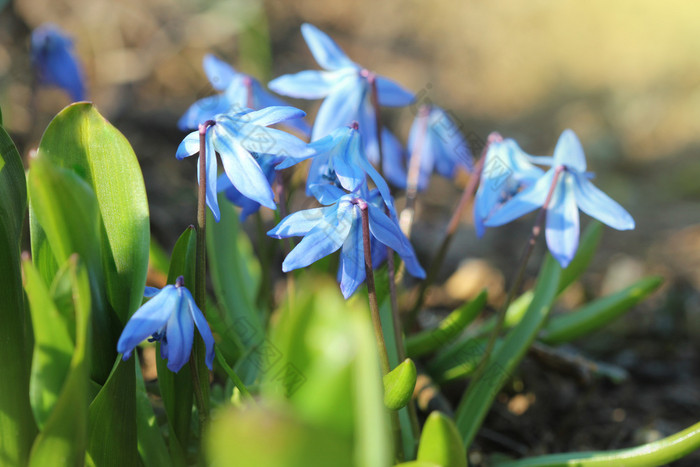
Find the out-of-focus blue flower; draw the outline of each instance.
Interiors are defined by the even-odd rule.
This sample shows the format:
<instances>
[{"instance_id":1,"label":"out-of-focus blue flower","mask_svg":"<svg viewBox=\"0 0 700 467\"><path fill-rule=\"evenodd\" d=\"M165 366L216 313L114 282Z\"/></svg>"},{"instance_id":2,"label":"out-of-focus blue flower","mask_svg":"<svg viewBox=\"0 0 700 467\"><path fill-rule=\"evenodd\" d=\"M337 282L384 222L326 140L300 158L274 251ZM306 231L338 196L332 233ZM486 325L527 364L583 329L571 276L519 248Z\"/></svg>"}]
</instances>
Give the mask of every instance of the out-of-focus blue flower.
<instances>
[{"instance_id":1,"label":"out-of-focus blue flower","mask_svg":"<svg viewBox=\"0 0 700 467\"><path fill-rule=\"evenodd\" d=\"M472 172L473 164L471 152L465 139L455 122L445 111L438 107L432 106L428 109L419 111L412 125L409 135L408 143L409 167L411 158L417 155L420 157L420 165L417 188L420 192L428 186L430 176L434 170L446 178L452 178L457 167L461 167L468 172Z\"/></svg>"},{"instance_id":2,"label":"out-of-focus blue flower","mask_svg":"<svg viewBox=\"0 0 700 467\"><path fill-rule=\"evenodd\" d=\"M81 101L85 99L85 82L82 69L75 51L72 39L55 24L46 23L33 30L31 38L31 60L37 75L39 84L59 87L69 94L70 98L74 101Z\"/></svg>"},{"instance_id":3,"label":"out-of-focus blue flower","mask_svg":"<svg viewBox=\"0 0 700 467\"><path fill-rule=\"evenodd\" d=\"M365 205L368 212L370 233L372 237L371 248L374 266L386 258L386 246L390 247L399 254L404 261L408 272L416 277L424 278L426 274L418 262L411 244L399 228L394 216L387 216L374 195L362 195L356 192L342 195L332 205L296 212L286 217L267 234L276 238L285 238L293 236L305 236L285 259L282 266L284 272L305 267L325 256L341 249L339 270L338 274L341 290L345 298L350 297L365 279L363 238L362 233L361 205ZM324 189L335 190L330 184ZM360 192L367 192L366 185ZM379 256L375 262L375 253ZM373 201L367 203L366 198Z\"/></svg>"},{"instance_id":4,"label":"out-of-focus blue flower","mask_svg":"<svg viewBox=\"0 0 700 467\"><path fill-rule=\"evenodd\" d=\"M320 185L336 185L350 192L358 191L366 182L367 175L371 178L389 207L393 209L393 204L388 185L368 160L361 145L362 135L356 122L349 126L343 126L336 129L328 135L308 145L313 149L313 153L300 157L289 157L277 166L278 170L290 167L299 162L313 156L313 158L307 179L307 194L316 196L320 202L325 203L320 197L323 192L319 192L316 187ZM337 198L330 200L334 202Z\"/></svg>"},{"instance_id":5,"label":"out-of-focus blue flower","mask_svg":"<svg viewBox=\"0 0 700 467\"><path fill-rule=\"evenodd\" d=\"M220 114L215 117L214 123L207 128L205 137L206 149L206 201L217 223L220 218L217 196L217 166L215 152L220 155L224 171L231 184L245 197L271 209L275 209L274 195L266 174L261 168L269 159L278 160L288 157L304 157L315 153L305 142L294 136L280 130L265 127L273 124L305 116L304 112L296 108L286 107L269 107L256 111L248 109L229 115ZM186 136L177 149L176 158L181 159L199 152L199 132L195 131Z\"/></svg>"},{"instance_id":6,"label":"out-of-focus blue flower","mask_svg":"<svg viewBox=\"0 0 700 467\"><path fill-rule=\"evenodd\" d=\"M473 212L475 229L478 237L484 236L485 228L484 222L520 191L532 185L545 173L530 162L530 156L523 151L513 139L503 139L498 133L492 133L489 137L488 146L481 174L480 184L475 197Z\"/></svg>"},{"instance_id":7,"label":"out-of-focus blue flower","mask_svg":"<svg viewBox=\"0 0 700 467\"><path fill-rule=\"evenodd\" d=\"M284 75L273 80L268 84L269 88L280 94L297 98L310 99L325 98L317 114L312 132L312 140L317 140L329 134L335 129L357 121L363 133L363 140L367 156L371 162L376 163L379 158L375 113L371 101L371 93L370 78L376 80L378 103L383 106L405 106L414 101L414 95L393 81L377 76L350 60L335 42L327 35L309 23L302 25L301 30L305 40L312 54L318 63L325 71L309 70L290 75ZM382 151L388 151L396 149L383 143Z\"/></svg>"},{"instance_id":8,"label":"out-of-focus blue flower","mask_svg":"<svg viewBox=\"0 0 700 467\"><path fill-rule=\"evenodd\" d=\"M194 337L194 327L196 326L205 343L206 351L206 364L211 371L214 357L214 339L208 324L189 291L183 284L183 279L181 275L174 285L168 285L161 289L146 286L145 297L153 297L134 313L125 327L117 344L117 351L123 354L123 360L127 360L131 355L135 347L148 337L150 341L161 341L161 357L168 360L167 368L176 373L189 361Z\"/></svg>"},{"instance_id":9,"label":"out-of-focus blue flower","mask_svg":"<svg viewBox=\"0 0 700 467\"><path fill-rule=\"evenodd\" d=\"M254 110L258 110L273 106L287 106L287 103L272 95L264 89L260 82L251 76L237 71L230 65L211 54L207 54L203 60L203 67L208 79L215 90L220 91L218 94L200 99L193 104L178 121L178 127L182 130L197 129L199 124L212 119L219 114L234 113L250 107ZM310 132L309 126L303 119L294 119L284 122L284 125L297 130L307 137Z\"/></svg>"},{"instance_id":10,"label":"out-of-focus blue flower","mask_svg":"<svg viewBox=\"0 0 700 467\"><path fill-rule=\"evenodd\" d=\"M591 176L586 170L586 162L584 152L580 142L572 130L567 129L561 135L555 148L551 168L531 186L519 193L490 216L486 221L486 226L498 226L511 221L543 205L554 182L556 183L546 212L546 239L549 250L564 268L569 265L578 247L579 235L579 209L609 226L618 230L629 230L635 228L635 222L629 213L617 203L593 185L590 181Z\"/></svg>"}]
</instances>

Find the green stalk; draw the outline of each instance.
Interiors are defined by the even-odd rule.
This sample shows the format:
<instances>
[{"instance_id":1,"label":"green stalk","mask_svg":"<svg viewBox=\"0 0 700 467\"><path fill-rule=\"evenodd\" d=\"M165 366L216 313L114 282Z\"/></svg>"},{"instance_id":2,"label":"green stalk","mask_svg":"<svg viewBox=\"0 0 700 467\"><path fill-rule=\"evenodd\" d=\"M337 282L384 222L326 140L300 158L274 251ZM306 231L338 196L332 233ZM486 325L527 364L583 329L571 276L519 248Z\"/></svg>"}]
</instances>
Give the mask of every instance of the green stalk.
<instances>
[{"instance_id":1,"label":"green stalk","mask_svg":"<svg viewBox=\"0 0 700 467\"><path fill-rule=\"evenodd\" d=\"M215 349L215 354L217 361L231 380L236 388L239 390L243 397L253 401L252 395L250 393L243 382L234 371L226 361L223 355L217 346Z\"/></svg>"},{"instance_id":2,"label":"green stalk","mask_svg":"<svg viewBox=\"0 0 700 467\"><path fill-rule=\"evenodd\" d=\"M540 456L509 462L495 463L499 467L598 467L609 466L644 467L664 465L680 458L700 448L700 422L681 431L663 439L650 443L631 448L611 451L597 451L557 454Z\"/></svg>"}]
</instances>

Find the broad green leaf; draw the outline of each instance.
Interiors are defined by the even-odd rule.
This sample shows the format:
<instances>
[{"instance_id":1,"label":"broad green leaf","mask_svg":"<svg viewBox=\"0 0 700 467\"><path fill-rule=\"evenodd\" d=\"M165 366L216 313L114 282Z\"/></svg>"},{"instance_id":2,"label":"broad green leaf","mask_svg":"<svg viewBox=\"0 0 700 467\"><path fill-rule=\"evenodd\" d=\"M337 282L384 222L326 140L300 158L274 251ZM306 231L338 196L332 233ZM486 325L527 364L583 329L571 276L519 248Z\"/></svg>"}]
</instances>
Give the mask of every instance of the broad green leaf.
<instances>
[{"instance_id":1,"label":"broad green leaf","mask_svg":"<svg viewBox=\"0 0 700 467\"><path fill-rule=\"evenodd\" d=\"M553 317L547 325L538 339L550 345L556 345L573 340L601 328L626 312L632 307L643 300L658 288L664 280L656 275L642 279L634 284L618 292L591 302L572 312Z\"/></svg>"},{"instance_id":2,"label":"broad green leaf","mask_svg":"<svg viewBox=\"0 0 700 467\"><path fill-rule=\"evenodd\" d=\"M407 358L399 365L383 377L384 391L384 405L391 410L398 410L406 406L411 399L415 387L417 376L416 366L412 360Z\"/></svg>"},{"instance_id":3,"label":"broad green leaf","mask_svg":"<svg viewBox=\"0 0 700 467\"><path fill-rule=\"evenodd\" d=\"M31 329L26 325L28 317L25 312L20 265L20 240L27 203L26 185L24 170L20 156L6 131L0 127L0 275L3 280L0 289L0 353L3 357L3 363L0 367L0 381L6 382L0 392L0 459L9 464L25 464L36 431L29 400L29 389L31 345Z\"/></svg>"},{"instance_id":4,"label":"broad green leaf","mask_svg":"<svg viewBox=\"0 0 700 467\"><path fill-rule=\"evenodd\" d=\"M349 443L354 443L352 461L354 465L375 466L388 465L393 451L389 423L389 413L383 403L383 391L376 346L372 331L366 302L359 300L344 301L336 284L307 277L299 283L293 305L282 307L269 339L264 341L258 352L264 377L261 389L266 398L288 402L294 412L311 425L342 436Z\"/></svg>"},{"instance_id":5,"label":"broad green leaf","mask_svg":"<svg viewBox=\"0 0 700 467\"><path fill-rule=\"evenodd\" d=\"M406 338L406 349L408 356L417 357L434 351L455 338L475 319L478 314L485 307L487 295L485 289L476 298L471 301L466 303L442 320L436 328L424 331Z\"/></svg>"},{"instance_id":6,"label":"broad green leaf","mask_svg":"<svg viewBox=\"0 0 700 467\"><path fill-rule=\"evenodd\" d=\"M463 445L458 431L453 420L444 414L434 410L428 417L422 431L417 457L417 461L432 462L443 467L467 467L466 450Z\"/></svg>"},{"instance_id":7,"label":"broad green leaf","mask_svg":"<svg viewBox=\"0 0 700 467\"><path fill-rule=\"evenodd\" d=\"M116 356L116 344L118 337L118 329L114 325L116 317L106 304L104 292L104 277L101 265L101 256L99 240L100 217L95 196L90 187L72 171L57 167L41 156L31 159L28 180L30 199L30 212L33 217L33 227L40 226L41 236L32 236L32 251L43 250L43 245L48 245L56 264L64 264L73 253L77 253L86 267L90 282L92 302L92 332L94 337L91 356L91 378L100 384L106 381ZM40 272L45 263L37 263L36 255L32 258ZM42 276L48 282L54 278L46 279L46 273L51 271L43 271Z\"/></svg>"},{"instance_id":8,"label":"broad green leaf","mask_svg":"<svg viewBox=\"0 0 700 467\"><path fill-rule=\"evenodd\" d=\"M89 422L88 453L96 466L121 466L138 465L136 412L134 358L124 361L118 356L113 369L107 381L89 407Z\"/></svg>"},{"instance_id":9,"label":"broad green leaf","mask_svg":"<svg viewBox=\"0 0 700 467\"><path fill-rule=\"evenodd\" d=\"M500 348L492 353L480 378L471 382L456 411L456 423L465 446L470 446L494 399L503 385L508 379L529 348L537 333L547 319L557 292L561 274L561 268L551 255L547 254L535 287L533 299L523 319L509 332Z\"/></svg>"},{"instance_id":10,"label":"broad green leaf","mask_svg":"<svg viewBox=\"0 0 700 467\"><path fill-rule=\"evenodd\" d=\"M215 222L210 212L207 212L207 237L208 263L215 295L221 309L224 313L223 320L229 329L236 331L240 340L248 349L260 343L264 337L262 314L255 302L261 278L260 266L253 253L252 245L240 225L236 208L222 195L219 200L221 213L220 223Z\"/></svg>"},{"instance_id":11,"label":"broad green leaf","mask_svg":"<svg viewBox=\"0 0 700 467\"><path fill-rule=\"evenodd\" d=\"M62 315L58 310L44 282L30 260L26 258L23 262L23 270L26 293L32 317L35 343L30 384L30 396L35 419L40 429L44 427L59 397L70 368L71 359L75 346L75 333L69 331L69 327L75 328L75 317ZM71 290L70 298L71 314L74 309Z\"/></svg>"},{"instance_id":12,"label":"broad green leaf","mask_svg":"<svg viewBox=\"0 0 700 467\"><path fill-rule=\"evenodd\" d=\"M189 440L192 415L193 391L191 371L189 365L185 365L178 373L174 373L167 368L167 362L161 358L161 347L159 342L156 347L156 361L158 376L158 383L167 418L170 435L169 440L170 453L173 461L184 464ZM195 276L196 234L194 227L190 226L185 230L176 243L172 253L168 276L168 284L174 283L179 276L183 276L186 287L193 289Z\"/></svg>"},{"instance_id":13,"label":"broad green leaf","mask_svg":"<svg viewBox=\"0 0 700 467\"><path fill-rule=\"evenodd\" d=\"M125 137L99 114L91 103L76 103L67 107L55 117L45 131L39 146L39 156L72 171L83 179L94 191L103 225L99 232L102 245L107 294L111 305L124 325L132 312L141 305L148 264L149 236L149 216L144 182L137 158Z\"/></svg>"},{"instance_id":14,"label":"broad green leaf","mask_svg":"<svg viewBox=\"0 0 700 467\"><path fill-rule=\"evenodd\" d=\"M235 466L315 467L348 467L360 465L371 465L353 461L352 445L345 436L321 426L309 423L288 407L277 404L273 409L257 406L239 410L230 409L221 413L213 421L206 440L208 465ZM387 461L382 466L390 465Z\"/></svg>"},{"instance_id":15,"label":"broad green leaf","mask_svg":"<svg viewBox=\"0 0 700 467\"><path fill-rule=\"evenodd\" d=\"M138 450L142 461L145 467L159 467L173 464L159 427L152 405L146 390L141 369L139 365L135 365L136 389L136 401Z\"/></svg>"},{"instance_id":16,"label":"broad green leaf","mask_svg":"<svg viewBox=\"0 0 700 467\"><path fill-rule=\"evenodd\" d=\"M69 372L57 401L43 429L36 439L32 448L29 465L41 467L48 465L83 465L87 441L88 415L88 397L90 357L89 348L90 332L89 327L91 308L90 286L86 268L76 255L70 257L71 265L71 279L73 294L76 332L75 350L71 359Z\"/></svg>"}]
</instances>

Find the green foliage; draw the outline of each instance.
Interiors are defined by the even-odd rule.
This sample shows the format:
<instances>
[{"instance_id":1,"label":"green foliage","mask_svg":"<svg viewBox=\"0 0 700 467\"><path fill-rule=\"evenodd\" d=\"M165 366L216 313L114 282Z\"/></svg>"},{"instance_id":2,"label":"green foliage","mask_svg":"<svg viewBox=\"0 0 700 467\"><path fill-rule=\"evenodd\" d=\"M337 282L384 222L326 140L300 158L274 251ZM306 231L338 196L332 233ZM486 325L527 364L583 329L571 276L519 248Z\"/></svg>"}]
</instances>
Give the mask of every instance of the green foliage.
<instances>
[{"instance_id":1,"label":"green foliage","mask_svg":"<svg viewBox=\"0 0 700 467\"><path fill-rule=\"evenodd\" d=\"M391 410L398 410L406 406L410 400L415 387L417 376L416 366L412 360L408 358L383 377L384 389L384 405Z\"/></svg>"},{"instance_id":2,"label":"green foliage","mask_svg":"<svg viewBox=\"0 0 700 467\"><path fill-rule=\"evenodd\" d=\"M54 465L58 463L65 465L83 465L87 441L88 415L88 398L90 347L90 331L89 327L91 308L90 285L86 268L76 255L69 257L70 279L73 302L73 311L75 319L75 347L71 359L69 368L59 395L53 404L52 409L32 447L29 465L38 466ZM41 295L45 294L47 288L36 287L35 281L39 280L39 276L30 263L26 260L23 267L32 277L32 286L26 293L39 296L29 300L32 306L44 304ZM38 310L32 314L39 314Z\"/></svg>"},{"instance_id":3,"label":"green foliage","mask_svg":"<svg viewBox=\"0 0 700 467\"><path fill-rule=\"evenodd\" d=\"M148 263L149 237L149 215L144 182L136 156L126 138L99 114L91 103L77 103L67 107L55 117L46 130L39 145L39 157L72 171L84 180L94 192L102 223L99 227L99 236L103 257L103 265L107 296L111 305L122 324L141 305Z\"/></svg>"},{"instance_id":4,"label":"green foliage","mask_svg":"<svg viewBox=\"0 0 700 467\"><path fill-rule=\"evenodd\" d=\"M495 397L502 386L507 380L516 366L521 360L548 316L557 292L561 274L561 266L548 254L541 269L534 292L533 299L522 320L509 332L501 346L490 357L480 378L472 382L459 404L456 414L456 423L465 445L469 446L473 440Z\"/></svg>"},{"instance_id":5,"label":"green foliage","mask_svg":"<svg viewBox=\"0 0 700 467\"><path fill-rule=\"evenodd\" d=\"M434 411L428 417L422 431L417 457L417 461L431 462L437 465L447 467L467 467L466 454L466 450L463 445L458 431L453 420L440 412Z\"/></svg>"},{"instance_id":6,"label":"green foliage","mask_svg":"<svg viewBox=\"0 0 700 467\"><path fill-rule=\"evenodd\" d=\"M31 443L36 431L29 400L29 387L31 352L31 330L28 325L29 317L25 311L20 268L20 244L22 228L27 202L25 175L20 156L8 134L0 126L0 275L3 280L0 290L0 354L5 359L0 367L0 381L13 382L4 385L0 393L0 459L10 464L26 464Z\"/></svg>"}]
</instances>

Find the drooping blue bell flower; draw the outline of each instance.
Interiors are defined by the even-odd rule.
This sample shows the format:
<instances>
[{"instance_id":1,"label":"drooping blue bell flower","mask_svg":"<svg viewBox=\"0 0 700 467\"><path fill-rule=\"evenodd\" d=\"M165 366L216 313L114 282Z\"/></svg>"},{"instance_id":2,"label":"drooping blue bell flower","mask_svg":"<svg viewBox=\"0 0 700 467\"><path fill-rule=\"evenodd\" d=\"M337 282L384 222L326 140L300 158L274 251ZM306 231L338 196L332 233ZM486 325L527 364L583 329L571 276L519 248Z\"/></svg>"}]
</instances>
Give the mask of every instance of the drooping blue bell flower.
<instances>
[{"instance_id":1,"label":"drooping blue bell flower","mask_svg":"<svg viewBox=\"0 0 700 467\"><path fill-rule=\"evenodd\" d=\"M198 129L199 124L212 119L218 114L235 113L251 106L254 111L273 106L287 106L288 104L266 91L258 80L249 75L237 71L230 65L211 54L207 54L203 60L203 66L205 73L213 88L220 93L197 100L183 115L178 122L178 127L182 130ZM292 119L282 123L287 127L296 129L306 137L310 132L309 125L302 119Z\"/></svg>"},{"instance_id":2,"label":"drooping blue bell flower","mask_svg":"<svg viewBox=\"0 0 700 467\"><path fill-rule=\"evenodd\" d=\"M411 127L408 142L408 153L409 159L406 165L410 166L412 157L420 157L419 171L417 188L420 192L428 186L430 176L434 171L447 178L453 178L457 167L461 167L468 172L472 172L473 166L472 155L468 144L456 123L443 109L434 106L420 110Z\"/></svg>"},{"instance_id":3,"label":"drooping blue bell flower","mask_svg":"<svg viewBox=\"0 0 700 467\"><path fill-rule=\"evenodd\" d=\"M329 36L311 24L302 24L301 30L305 40L314 58L324 71L308 70L289 75L284 75L273 80L268 84L269 88L280 94L296 98L311 99L324 98L316 117L311 136L312 142L329 134L335 129L357 121L363 133L363 140L367 156L371 162L377 163L379 158L375 113L371 100L371 89L370 80L376 80L378 103L383 106L406 106L413 102L414 95L393 81L376 75L352 61ZM389 151L396 148L383 145L383 151Z\"/></svg>"},{"instance_id":4,"label":"drooping blue bell flower","mask_svg":"<svg viewBox=\"0 0 700 467\"><path fill-rule=\"evenodd\" d=\"M245 197L271 209L275 209L274 195L266 174L261 167L268 159L279 160L288 157L302 158L315 153L305 142L290 134L267 126L284 121L305 116L304 112L295 107L269 107L256 111L247 109L234 114L218 114L207 129L205 137L206 151L206 201L216 221L221 220L217 197L218 175L217 171L216 152L220 156L225 174L233 186ZM199 132L195 131L187 135L177 149L176 156L179 160L200 152Z\"/></svg>"},{"instance_id":5,"label":"drooping blue bell flower","mask_svg":"<svg viewBox=\"0 0 700 467\"><path fill-rule=\"evenodd\" d=\"M553 190L546 214L546 241L551 254L558 260L562 267L567 267L577 251L579 239L579 209L611 227L618 230L633 230L636 224L630 214L616 202L594 186L590 180L591 176L586 170L587 166L583 149L579 140L572 130L567 129L563 132L558 141L551 161L552 167L532 185L516 195L490 216L485 223L488 227L502 225L543 206L551 189Z\"/></svg>"},{"instance_id":6,"label":"drooping blue bell flower","mask_svg":"<svg viewBox=\"0 0 700 467\"><path fill-rule=\"evenodd\" d=\"M341 291L346 299L350 297L365 280L364 256L361 209L367 209L371 238L371 254L386 255L386 246L392 248L404 261L408 272L416 277L425 278L425 272L418 262L411 244L401 230L395 217L386 214L381 204L365 201L375 197L367 193L366 185L358 192L344 194L331 205L296 212L284 218L276 227L269 231L268 235L277 238L300 236L304 237L284 260L282 267L284 272L305 267L322 258L340 249L340 263L338 275ZM331 185L326 185L324 189L335 190ZM373 265L377 265L373 256Z\"/></svg>"},{"instance_id":7,"label":"drooping blue bell flower","mask_svg":"<svg viewBox=\"0 0 700 467\"><path fill-rule=\"evenodd\" d=\"M55 24L46 23L33 30L31 37L31 60L40 85L56 86L64 90L74 102L85 100L86 93L85 88L85 81L82 68L74 48L73 40Z\"/></svg>"},{"instance_id":8,"label":"drooping blue bell flower","mask_svg":"<svg viewBox=\"0 0 700 467\"><path fill-rule=\"evenodd\" d=\"M147 338L151 341L161 341L161 357L168 360L167 367L174 372L178 372L190 359L194 336L194 328L197 328L204 341L206 350L205 363L211 371L214 357L214 339L208 324L189 291L184 285L184 277L180 276L174 285L168 285L161 289L146 286L145 297L153 297L142 306L132 315L121 334L117 344L117 351L123 354L123 360L130 358L134 348Z\"/></svg>"},{"instance_id":9,"label":"drooping blue bell flower","mask_svg":"<svg viewBox=\"0 0 700 467\"><path fill-rule=\"evenodd\" d=\"M475 197L473 211L474 223L477 236L482 237L485 231L485 222L509 200L519 192L535 183L545 172L530 162L531 156L525 153L513 139L503 139L498 133L492 133L489 138L478 189Z\"/></svg>"}]
</instances>

